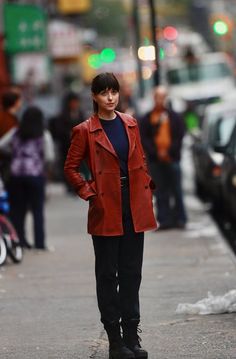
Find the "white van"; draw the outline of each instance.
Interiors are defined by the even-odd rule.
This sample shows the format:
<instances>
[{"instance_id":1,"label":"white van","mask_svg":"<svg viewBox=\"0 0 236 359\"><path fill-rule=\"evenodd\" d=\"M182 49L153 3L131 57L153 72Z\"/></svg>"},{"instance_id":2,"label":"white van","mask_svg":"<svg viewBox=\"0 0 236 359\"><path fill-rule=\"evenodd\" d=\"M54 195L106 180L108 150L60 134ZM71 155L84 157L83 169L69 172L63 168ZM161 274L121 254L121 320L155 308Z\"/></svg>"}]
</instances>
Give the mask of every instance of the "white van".
<instances>
[{"instance_id":1,"label":"white van","mask_svg":"<svg viewBox=\"0 0 236 359\"><path fill-rule=\"evenodd\" d=\"M190 103L195 106L204 105L215 102L232 91L235 87L235 81L233 69L226 55L218 52L219 53L208 53L204 54L200 57L197 57L196 61L187 64L182 60L176 60L174 64L170 65L166 71L165 78L171 99L174 107L177 103L182 105Z\"/></svg>"}]
</instances>

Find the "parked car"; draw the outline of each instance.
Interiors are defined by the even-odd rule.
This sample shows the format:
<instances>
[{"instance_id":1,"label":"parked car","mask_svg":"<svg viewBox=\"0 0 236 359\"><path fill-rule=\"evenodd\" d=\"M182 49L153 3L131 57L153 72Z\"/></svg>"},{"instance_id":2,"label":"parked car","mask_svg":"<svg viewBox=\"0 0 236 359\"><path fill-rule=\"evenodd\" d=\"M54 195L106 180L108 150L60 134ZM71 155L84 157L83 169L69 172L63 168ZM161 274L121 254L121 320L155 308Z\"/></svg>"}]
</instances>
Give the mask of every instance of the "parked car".
<instances>
[{"instance_id":1,"label":"parked car","mask_svg":"<svg viewBox=\"0 0 236 359\"><path fill-rule=\"evenodd\" d=\"M165 70L165 79L174 108L178 111L184 112L190 105L191 109L195 108L201 121L203 112L206 105L219 101L223 96L231 91L235 88L235 81L233 67L225 53L217 52L215 53L206 53L195 58L175 60L173 64L168 66L167 70Z\"/></svg>"},{"instance_id":2,"label":"parked car","mask_svg":"<svg viewBox=\"0 0 236 359\"><path fill-rule=\"evenodd\" d=\"M212 201L216 206L221 202L221 186L222 164L224 160L224 156L223 149L226 148L230 140L236 121L236 104L226 102L207 106L204 117L202 127L197 136L195 136L192 150L195 173L196 192L200 195ZM222 148L221 153L217 152L215 148Z\"/></svg>"},{"instance_id":3,"label":"parked car","mask_svg":"<svg viewBox=\"0 0 236 359\"><path fill-rule=\"evenodd\" d=\"M234 224L236 220L236 125L235 125L230 141L226 148L222 148L220 149L224 154L224 160L222 164L222 173L221 177L222 195L223 208L230 216L234 220ZM219 147L215 149L219 151L219 148Z\"/></svg>"}]
</instances>

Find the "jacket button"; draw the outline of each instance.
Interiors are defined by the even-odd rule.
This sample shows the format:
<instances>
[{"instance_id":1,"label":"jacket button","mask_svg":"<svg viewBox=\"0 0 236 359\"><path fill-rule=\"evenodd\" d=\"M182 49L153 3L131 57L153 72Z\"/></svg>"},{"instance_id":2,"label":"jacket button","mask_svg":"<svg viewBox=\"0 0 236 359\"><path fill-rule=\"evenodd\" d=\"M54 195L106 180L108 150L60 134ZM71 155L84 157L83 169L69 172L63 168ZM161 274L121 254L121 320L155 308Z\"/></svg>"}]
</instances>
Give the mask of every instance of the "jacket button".
<instances>
[{"instance_id":1,"label":"jacket button","mask_svg":"<svg viewBox=\"0 0 236 359\"><path fill-rule=\"evenodd\" d=\"M97 172L99 173L100 176L102 173L102 171Z\"/></svg>"},{"instance_id":2,"label":"jacket button","mask_svg":"<svg viewBox=\"0 0 236 359\"><path fill-rule=\"evenodd\" d=\"M148 186L146 184L145 189L148 189L150 187Z\"/></svg>"},{"instance_id":3,"label":"jacket button","mask_svg":"<svg viewBox=\"0 0 236 359\"><path fill-rule=\"evenodd\" d=\"M104 193L102 191L101 196L104 196Z\"/></svg>"},{"instance_id":4,"label":"jacket button","mask_svg":"<svg viewBox=\"0 0 236 359\"><path fill-rule=\"evenodd\" d=\"M140 166L140 169L143 169L143 166Z\"/></svg>"}]
</instances>

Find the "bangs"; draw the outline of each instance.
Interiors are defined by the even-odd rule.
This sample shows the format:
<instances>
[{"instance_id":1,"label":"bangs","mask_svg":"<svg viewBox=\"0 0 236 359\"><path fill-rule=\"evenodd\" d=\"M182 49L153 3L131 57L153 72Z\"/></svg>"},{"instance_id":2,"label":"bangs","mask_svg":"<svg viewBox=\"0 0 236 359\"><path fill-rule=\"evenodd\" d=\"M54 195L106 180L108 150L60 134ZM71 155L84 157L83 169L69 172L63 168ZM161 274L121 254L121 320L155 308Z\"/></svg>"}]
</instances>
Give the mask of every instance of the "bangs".
<instances>
[{"instance_id":1,"label":"bangs","mask_svg":"<svg viewBox=\"0 0 236 359\"><path fill-rule=\"evenodd\" d=\"M120 88L118 80L116 78L113 73L101 73L94 78L91 85L91 92L95 94L99 94L102 91L109 89L115 90L119 92Z\"/></svg>"}]
</instances>

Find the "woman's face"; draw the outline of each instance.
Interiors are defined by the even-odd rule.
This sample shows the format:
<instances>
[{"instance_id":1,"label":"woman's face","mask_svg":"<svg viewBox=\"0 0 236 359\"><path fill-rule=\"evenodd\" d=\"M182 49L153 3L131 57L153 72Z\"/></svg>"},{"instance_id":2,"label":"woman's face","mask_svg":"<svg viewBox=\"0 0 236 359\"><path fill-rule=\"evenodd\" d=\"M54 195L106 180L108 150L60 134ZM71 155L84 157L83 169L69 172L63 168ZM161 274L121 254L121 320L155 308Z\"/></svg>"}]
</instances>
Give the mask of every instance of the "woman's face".
<instances>
[{"instance_id":1,"label":"woman's face","mask_svg":"<svg viewBox=\"0 0 236 359\"><path fill-rule=\"evenodd\" d=\"M93 94L93 100L97 103L99 112L109 112L114 111L118 104L119 100L119 93L117 90L111 89L106 89L97 94Z\"/></svg>"}]
</instances>

